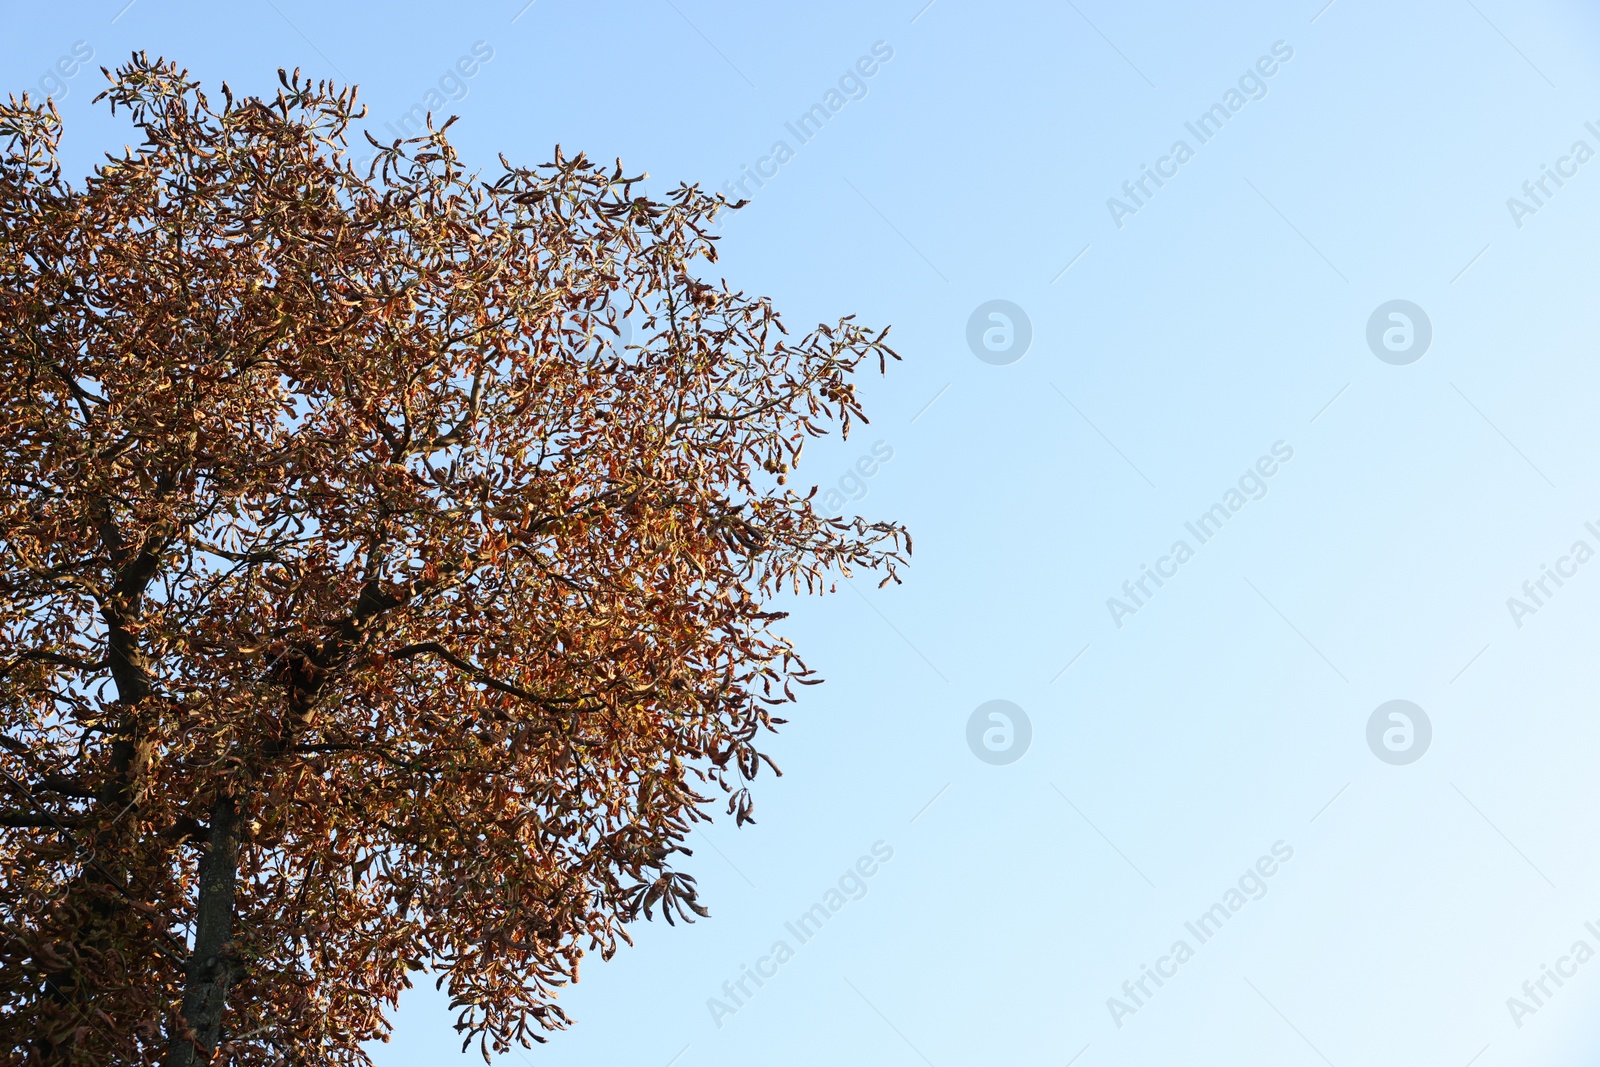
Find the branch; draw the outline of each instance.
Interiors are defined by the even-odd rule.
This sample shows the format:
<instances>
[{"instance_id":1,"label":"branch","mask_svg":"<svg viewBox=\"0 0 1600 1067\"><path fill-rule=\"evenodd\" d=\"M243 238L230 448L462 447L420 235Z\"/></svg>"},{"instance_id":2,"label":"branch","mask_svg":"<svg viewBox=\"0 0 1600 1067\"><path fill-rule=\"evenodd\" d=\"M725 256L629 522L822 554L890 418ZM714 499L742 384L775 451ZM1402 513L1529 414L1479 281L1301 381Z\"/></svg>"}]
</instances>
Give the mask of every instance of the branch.
<instances>
[{"instance_id":1,"label":"branch","mask_svg":"<svg viewBox=\"0 0 1600 1067\"><path fill-rule=\"evenodd\" d=\"M255 551L242 553L234 552L202 542L196 542L196 547L203 551L233 562L244 564L258 564L269 563L288 564L288 560L278 553L271 551Z\"/></svg>"},{"instance_id":2,"label":"branch","mask_svg":"<svg viewBox=\"0 0 1600 1067\"><path fill-rule=\"evenodd\" d=\"M359 753L374 755L395 768L411 772L437 775L443 773L443 769L402 759L392 755L380 746L361 744L338 743L295 745L289 750L296 753L315 754Z\"/></svg>"},{"instance_id":3,"label":"branch","mask_svg":"<svg viewBox=\"0 0 1600 1067\"><path fill-rule=\"evenodd\" d=\"M30 828L55 830L80 825L82 820L69 816L55 816L30 812L10 811L0 811L0 827L13 828Z\"/></svg>"},{"instance_id":4,"label":"branch","mask_svg":"<svg viewBox=\"0 0 1600 1067\"><path fill-rule=\"evenodd\" d=\"M490 689L542 706L566 702L541 696L517 686L495 679L484 670L450 651L436 642L425 642L405 646L387 654L387 658L403 660L426 654L433 654L466 673Z\"/></svg>"},{"instance_id":5,"label":"branch","mask_svg":"<svg viewBox=\"0 0 1600 1067\"><path fill-rule=\"evenodd\" d=\"M475 425L480 413L481 391L485 370L485 364L480 362L472 383L467 402L467 412L459 422L447 433L440 435L436 426L422 450L428 452L458 443L464 439L466 431Z\"/></svg>"},{"instance_id":6,"label":"branch","mask_svg":"<svg viewBox=\"0 0 1600 1067\"><path fill-rule=\"evenodd\" d=\"M56 665L70 667L81 672L92 672L104 670L109 664L106 660L91 662L74 657L42 650L32 650L21 653L0 671L0 677L7 675L20 663L31 661L51 663Z\"/></svg>"},{"instance_id":7,"label":"branch","mask_svg":"<svg viewBox=\"0 0 1600 1067\"><path fill-rule=\"evenodd\" d=\"M208 828L197 820L190 816L180 816L174 820L172 825L157 832L159 837L177 844L187 844L202 840L208 835Z\"/></svg>"},{"instance_id":8,"label":"branch","mask_svg":"<svg viewBox=\"0 0 1600 1067\"><path fill-rule=\"evenodd\" d=\"M63 775L51 773L40 779L38 788L45 791L76 798L93 800L99 797L98 791L79 781Z\"/></svg>"},{"instance_id":9,"label":"branch","mask_svg":"<svg viewBox=\"0 0 1600 1067\"><path fill-rule=\"evenodd\" d=\"M0 732L0 746L15 754L30 768L40 775L38 788L61 795L85 799L98 799L99 793L79 780L51 770L48 764L26 744Z\"/></svg>"}]
</instances>

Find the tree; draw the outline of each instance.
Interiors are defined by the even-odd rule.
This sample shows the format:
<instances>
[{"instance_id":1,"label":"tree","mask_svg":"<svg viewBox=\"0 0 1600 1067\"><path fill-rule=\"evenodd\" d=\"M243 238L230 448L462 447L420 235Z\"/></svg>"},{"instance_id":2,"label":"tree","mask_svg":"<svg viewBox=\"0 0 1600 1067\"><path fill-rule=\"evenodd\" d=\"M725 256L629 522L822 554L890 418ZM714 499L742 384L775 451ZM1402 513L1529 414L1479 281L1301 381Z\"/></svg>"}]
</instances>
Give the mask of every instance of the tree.
<instances>
[{"instance_id":1,"label":"tree","mask_svg":"<svg viewBox=\"0 0 1600 1067\"><path fill-rule=\"evenodd\" d=\"M442 128L384 146L364 174L345 155L356 92L280 72L277 97L211 100L175 66L137 53L100 97L130 115L143 144L98 166L80 189L62 181L55 106L12 98L0 111L0 631L0 1048L34 1063L360 1064L412 972L429 968L449 990L459 1030L488 1057L569 1022L553 999L590 949L609 959L637 917L706 915L675 855L718 798L742 825L775 709L816 678L773 625L778 594L827 591L856 567L894 576L911 544L900 526L827 516L786 482L806 440L863 418L851 376L866 360L896 358L884 336L845 319L791 342L771 304L695 275L717 257L706 224L727 202L686 185L655 201L621 171L567 156L485 180L464 171Z\"/></svg>"}]
</instances>

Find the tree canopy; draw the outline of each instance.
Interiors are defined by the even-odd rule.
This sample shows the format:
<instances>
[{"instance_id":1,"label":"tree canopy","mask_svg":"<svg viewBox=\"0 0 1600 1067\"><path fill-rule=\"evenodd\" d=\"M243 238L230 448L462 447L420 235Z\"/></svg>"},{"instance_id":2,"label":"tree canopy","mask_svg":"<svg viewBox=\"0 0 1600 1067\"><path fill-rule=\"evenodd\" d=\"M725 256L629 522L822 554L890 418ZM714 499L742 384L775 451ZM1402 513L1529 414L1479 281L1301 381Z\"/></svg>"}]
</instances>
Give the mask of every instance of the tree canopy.
<instances>
[{"instance_id":1,"label":"tree canopy","mask_svg":"<svg viewBox=\"0 0 1600 1067\"><path fill-rule=\"evenodd\" d=\"M679 856L692 825L722 810L747 822L764 733L812 672L773 625L780 594L824 591L859 568L892 580L911 543L899 525L829 516L790 480L805 440L864 420L852 375L894 357L883 332L844 319L792 337L769 302L712 279L710 221L728 202L688 185L652 200L638 178L573 155L484 177L465 169L442 127L386 145L362 172L348 158L356 91L282 72L276 97L210 97L176 65L135 54L101 95L141 138L76 185L62 179L55 105L23 97L0 108L0 1049L34 1063L360 1064L411 973L427 968L450 993L459 1031L487 1057L569 1022L554 999L587 951L610 958L637 917L706 914Z\"/></svg>"}]
</instances>

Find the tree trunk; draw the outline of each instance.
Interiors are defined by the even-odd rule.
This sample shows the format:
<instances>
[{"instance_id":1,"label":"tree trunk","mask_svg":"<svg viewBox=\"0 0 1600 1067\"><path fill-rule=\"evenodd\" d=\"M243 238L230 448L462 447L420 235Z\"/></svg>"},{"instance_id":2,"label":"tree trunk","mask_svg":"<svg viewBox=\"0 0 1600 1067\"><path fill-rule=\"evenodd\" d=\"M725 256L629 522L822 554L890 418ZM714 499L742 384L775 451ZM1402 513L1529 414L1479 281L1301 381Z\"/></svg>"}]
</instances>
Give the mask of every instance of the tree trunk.
<instances>
[{"instance_id":1,"label":"tree trunk","mask_svg":"<svg viewBox=\"0 0 1600 1067\"><path fill-rule=\"evenodd\" d=\"M212 809L208 848L199 865L198 901L194 940L188 965L182 1013L172 1039L164 1067L192 1067L197 1063L209 1063L220 1038L227 990L235 975L237 965L231 946L239 843L239 817L235 798L231 795L219 795Z\"/></svg>"}]
</instances>

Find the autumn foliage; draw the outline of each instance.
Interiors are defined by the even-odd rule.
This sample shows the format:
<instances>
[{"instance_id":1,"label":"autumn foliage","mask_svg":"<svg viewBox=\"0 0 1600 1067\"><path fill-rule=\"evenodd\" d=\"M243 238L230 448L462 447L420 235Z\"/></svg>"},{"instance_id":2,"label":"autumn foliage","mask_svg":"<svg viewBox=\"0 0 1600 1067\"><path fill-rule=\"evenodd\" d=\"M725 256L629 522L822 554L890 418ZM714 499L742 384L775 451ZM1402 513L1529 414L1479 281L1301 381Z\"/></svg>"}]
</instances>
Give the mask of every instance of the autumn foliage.
<instances>
[{"instance_id":1,"label":"autumn foliage","mask_svg":"<svg viewBox=\"0 0 1600 1067\"><path fill-rule=\"evenodd\" d=\"M910 543L897 525L831 518L788 482L805 440L862 419L851 374L894 355L883 336L846 319L791 339L769 302L706 279L716 251L707 229L724 202L687 185L653 201L622 171L568 156L485 179L464 170L442 129L388 146L359 174L346 156L355 92L281 73L276 98L209 98L176 67L136 54L102 96L137 127L136 146L75 186L61 177L54 105L14 99L0 110L0 1051L15 1063L356 1064L413 972L426 968L450 991L463 1039L489 1056L568 1022L554 998L589 950L609 958L639 916L705 914L679 855L692 824L722 810L746 821L762 735L810 672L772 625L779 593L821 591L859 567L891 579Z\"/></svg>"}]
</instances>

